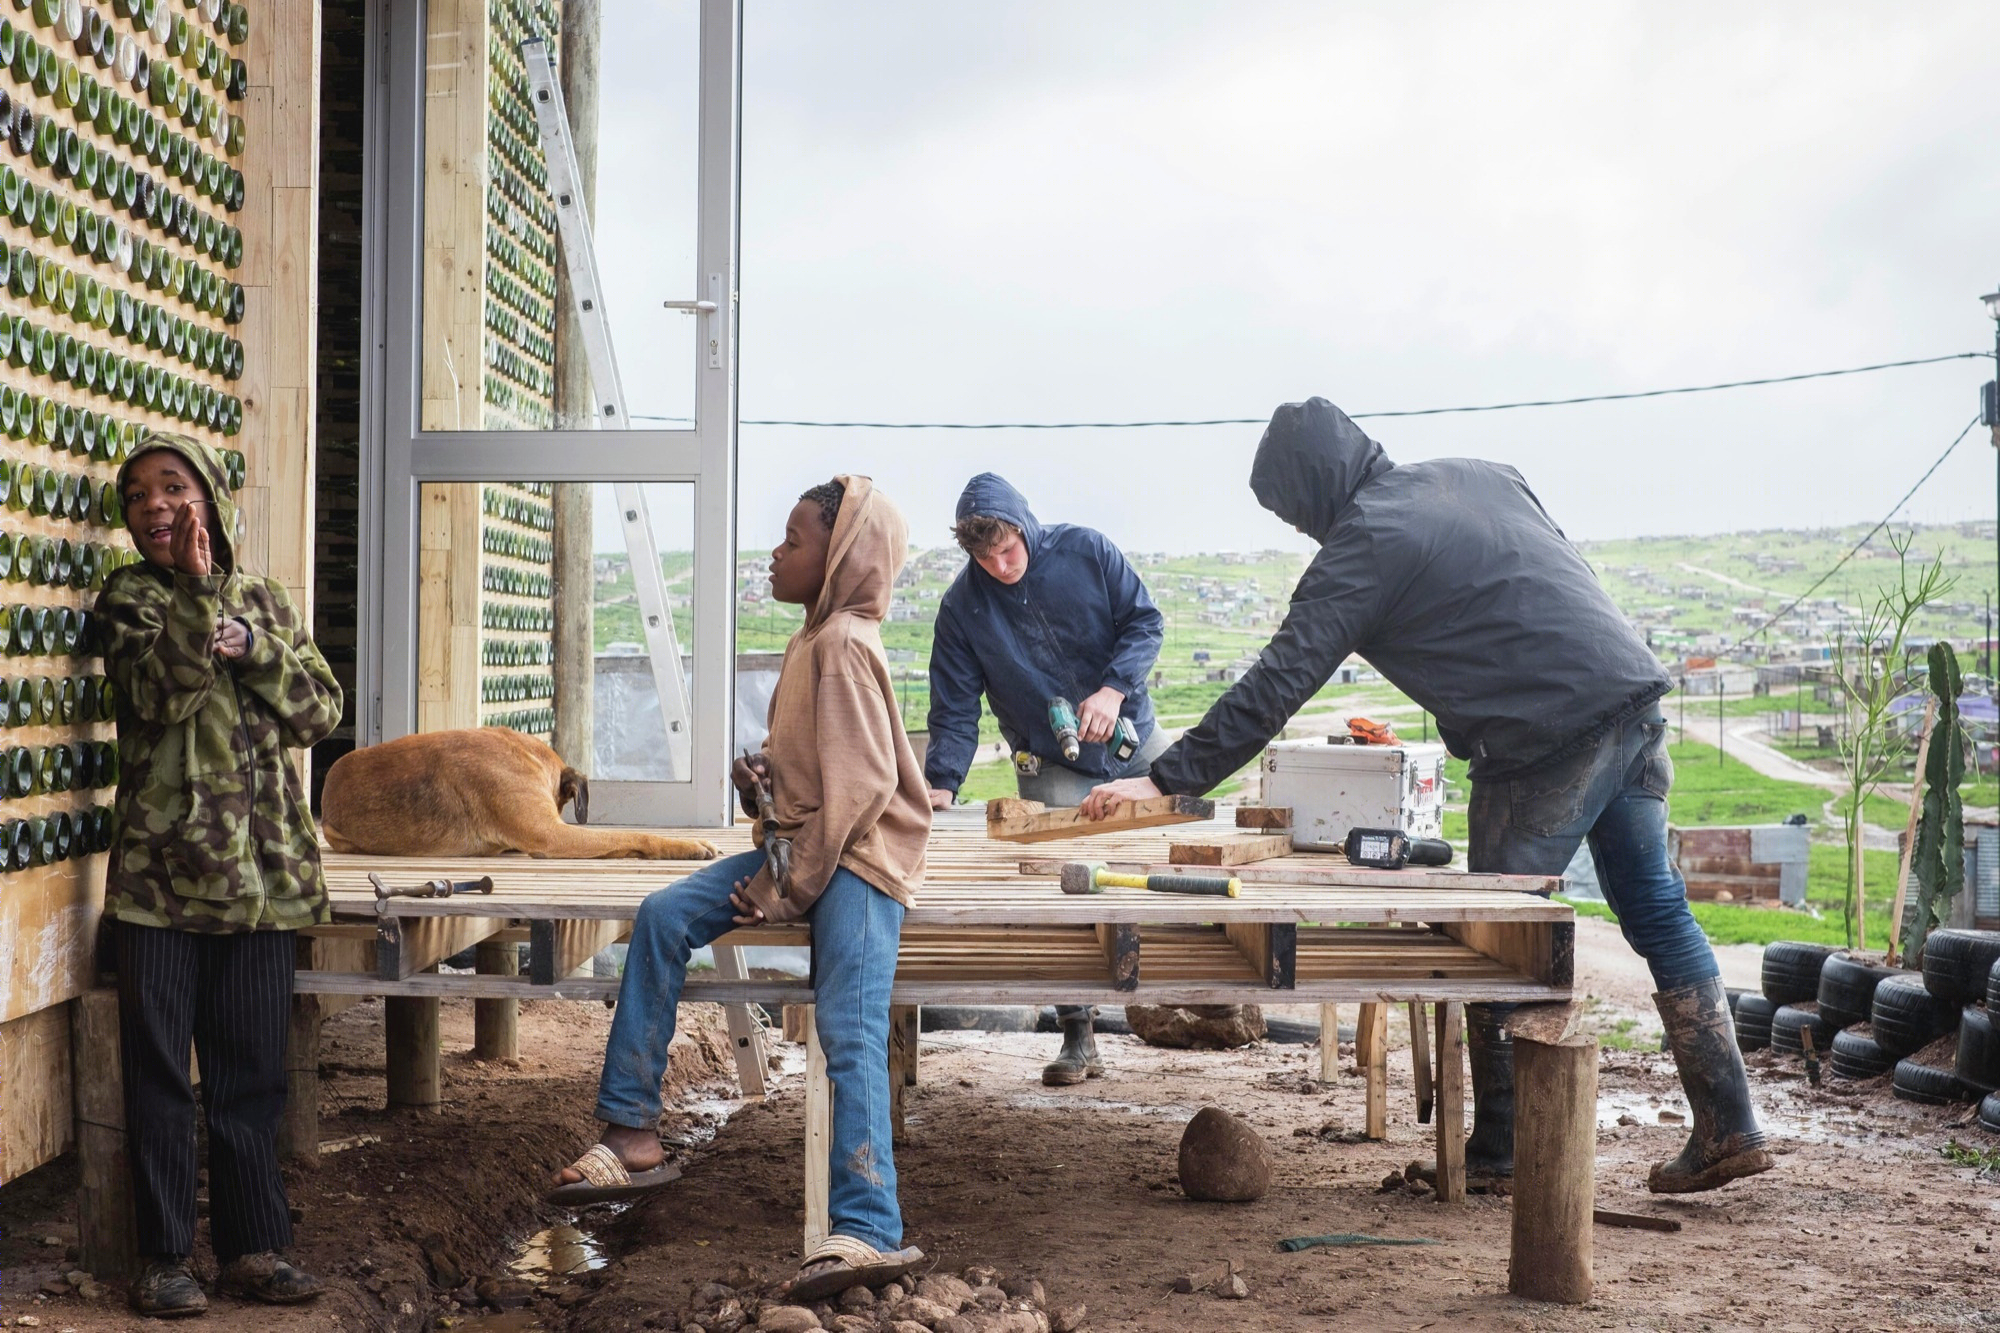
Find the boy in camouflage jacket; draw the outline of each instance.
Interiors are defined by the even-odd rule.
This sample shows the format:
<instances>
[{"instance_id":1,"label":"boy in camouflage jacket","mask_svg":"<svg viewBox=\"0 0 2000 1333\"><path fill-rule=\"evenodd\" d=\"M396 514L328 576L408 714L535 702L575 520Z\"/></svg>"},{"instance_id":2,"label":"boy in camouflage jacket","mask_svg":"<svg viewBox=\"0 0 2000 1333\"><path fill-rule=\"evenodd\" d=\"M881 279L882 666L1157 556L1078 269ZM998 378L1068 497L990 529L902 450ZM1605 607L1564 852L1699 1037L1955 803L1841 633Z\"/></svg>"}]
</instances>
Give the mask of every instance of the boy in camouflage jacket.
<instances>
[{"instance_id":1,"label":"boy in camouflage jacket","mask_svg":"<svg viewBox=\"0 0 2000 1333\"><path fill-rule=\"evenodd\" d=\"M127 527L143 560L113 573L96 602L94 618L107 676L116 688L120 776L116 804L120 828L107 875L107 914L116 920L123 1067L140 1253L149 1262L131 1292L134 1307L151 1314L196 1314L207 1300L188 1267L195 1226L194 1100L186 1061L191 1037L200 1057L210 1148L211 1239L226 1291L284 1304L318 1295L320 1282L277 1256L292 1238L275 1143L286 1087L283 1064L294 964L292 931L329 919L316 833L291 755L329 735L341 717L341 692L282 585L238 569L231 541L238 522L221 461L210 448L186 436L157 433L141 442L118 474Z\"/></svg>"}]
</instances>

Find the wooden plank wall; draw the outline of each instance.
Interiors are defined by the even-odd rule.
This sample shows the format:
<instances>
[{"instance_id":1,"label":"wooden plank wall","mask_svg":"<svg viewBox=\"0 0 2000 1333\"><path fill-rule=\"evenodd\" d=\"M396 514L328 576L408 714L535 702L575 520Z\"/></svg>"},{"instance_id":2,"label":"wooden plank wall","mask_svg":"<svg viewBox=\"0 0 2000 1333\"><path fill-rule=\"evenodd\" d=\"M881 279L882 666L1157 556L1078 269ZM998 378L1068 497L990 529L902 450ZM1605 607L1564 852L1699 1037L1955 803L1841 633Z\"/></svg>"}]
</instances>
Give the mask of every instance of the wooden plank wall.
<instances>
[{"instance_id":1,"label":"wooden plank wall","mask_svg":"<svg viewBox=\"0 0 2000 1333\"><path fill-rule=\"evenodd\" d=\"M244 567L277 577L304 607L311 599L313 472L312 456L319 9L318 0L247 0L248 32L240 46L192 23L246 65L246 88L240 102L208 82L197 85L244 123L240 156L181 122L24 9L9 11L16 42L29 38L97 83L155 115L163 126L244 173L243 207L233 212L74 115L55 98L22 85L15 70L0 72L8 96L113 160L128 163L221 224L242 231L242 260L234 269L23 154L0 153L0 162L24 181L126 228L132 237L243 286L243 318L236 325L141 281L135 274L0 218L11 261L47 258L76 275L242 341L244 370L234 381L115 335L107 326L27 299L18 291L0 292L0 311L241 400L242 429L232 436L204 421L193 422L10 364L0 367L0 387L125 425L181 430L245 454L245 480L238 492L245 527L237 548ZM9 1179L63 1151L71 1139L71 1059L67 1002L92 982L106 858L100 853L0 875L0 1180ZM31 438L0 438L0 462L53 468L102 486L114 477L119 458L70 452ZM109 523L64 522L10 508L0 514L0 533L44 535L130 552L115 511ZM38 818L109 803L110 792L71 792L7 800L0 822ZM0 748L112 739L108 722L0 730ZM0 660L0 676L95 677L102 671L96 659L42 656ZM13 583L0 601L87 608L95 590ZM154 35L138 34L156 70L188 70ZM98 10L123 34L134 26L105 6Z\"/></svg>"},{"instance_id":2,"label":"wooden plank wall","mask_svg":"<svg viewBox=\"0 0 2000 1333\"><path fill-rule=\"evenodd\" d=\"M553 424L554 236L539 145L516 44L533 29L553 39L561 18L553 0L438 0L429 7L425 112L424 271L421 413L424 430L545 429ZM550 487L496 482L435 484L423 487L419 618L419 731L501 724L546 738L552 733Z\"/></svg>"}]
</instances>

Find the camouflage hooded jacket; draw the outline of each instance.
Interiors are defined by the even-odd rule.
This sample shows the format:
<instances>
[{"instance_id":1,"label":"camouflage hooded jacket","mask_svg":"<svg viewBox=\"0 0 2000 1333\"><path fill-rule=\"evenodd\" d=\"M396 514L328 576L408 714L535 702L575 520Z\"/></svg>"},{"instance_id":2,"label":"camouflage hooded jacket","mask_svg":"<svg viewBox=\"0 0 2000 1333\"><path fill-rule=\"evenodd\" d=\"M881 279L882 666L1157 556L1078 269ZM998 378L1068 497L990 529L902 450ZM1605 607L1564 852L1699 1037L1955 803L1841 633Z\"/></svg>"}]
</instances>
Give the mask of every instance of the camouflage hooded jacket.
<instances>
[{"instance_id":1,"label":"camouflage hooded jacket","mask_svg":"<svg viewBox=\"0 0 2000 1333\"><path fill-rule=\"evenodd\" d=\"M329 920L316 831L287 747L308 747L330 734L341 718L342 693L310 637L309 626L280 583L238 571L231 541L238 520L221 461L209 447L183 436L156 433L140 444L117 477L121 498L133 458L163 447L183 456L203 478L214 506L210 528L213 574L197 577L142 561L114 572L96 601L94 618L107 676L116 688L120 775L116 797L119 831L108 870L106 912L133 924L212 932L295 929ZM252 631L248 652L232 662L214 654L211 641L220 620L241 619Z\"/></svg>"}]
</instances>

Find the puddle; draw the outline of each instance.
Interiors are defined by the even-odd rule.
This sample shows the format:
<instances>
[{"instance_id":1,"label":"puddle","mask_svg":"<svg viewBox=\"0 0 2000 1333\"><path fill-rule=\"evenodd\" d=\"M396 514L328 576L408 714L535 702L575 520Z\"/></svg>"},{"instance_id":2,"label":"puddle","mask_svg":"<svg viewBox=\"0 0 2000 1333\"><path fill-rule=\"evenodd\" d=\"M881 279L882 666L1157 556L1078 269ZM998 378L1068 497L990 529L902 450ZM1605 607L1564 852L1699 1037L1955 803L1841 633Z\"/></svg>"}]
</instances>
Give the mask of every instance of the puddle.
<instances>
[{"instance_id":1,"label":"puddle","mask_svg":"<svg viewBox=\"0 0 2000 1333\"><path fill-rule=\"evenodd\" d=\"M1806 1103L1788 1093L1777 1100L1758 1098L1756 1110L1761 1126L1772 1138L1824 1143L1848 1143L1905 1140L1905 1133L1862 1112L1861 1106L1833 1100L1823 1103ZM1620 1091L1599 1093L1597 1114L1599 1129L1617 1127L1620 1115L1629 1115L1643 1126L1663 1125L1684 1130L1690 1125L1688 1104L1683 1097ZM1683 1117L1679 1122L1663 1122L1658 1118L1663 1109Z\"/></svg>"},{"instance_id":2,"label":"puddle","mask_svg":"<svg viewBox=\"0 0 2000 1333\"><path fill-rule=\"evenodd\" d=\"M1198 1111L1198 1107L1180 1104L1163 1104L1147 1105L1102 1099L1078 1097L1074 1094L1047 1094L1036 1092L1022 1092L1007 1097L1008 1104L1035 1109L1065 1109L1087 1107L1093 1110L1188 1120Z\"/></svg>"},{"instance_id":3,"label":"puddle","mask_svg":"<svg viewBox=\"0 0 2000 1333\"><path fill-rule=\"evenodd\" d=\"M510 1275L543 1285L552 1279L603 1268L607 1261L594 1236L573 1224L564 1223L550 1227L530 1238L522 1248L521 1254L508 1265Z\"/></svg>"}]
</instances>

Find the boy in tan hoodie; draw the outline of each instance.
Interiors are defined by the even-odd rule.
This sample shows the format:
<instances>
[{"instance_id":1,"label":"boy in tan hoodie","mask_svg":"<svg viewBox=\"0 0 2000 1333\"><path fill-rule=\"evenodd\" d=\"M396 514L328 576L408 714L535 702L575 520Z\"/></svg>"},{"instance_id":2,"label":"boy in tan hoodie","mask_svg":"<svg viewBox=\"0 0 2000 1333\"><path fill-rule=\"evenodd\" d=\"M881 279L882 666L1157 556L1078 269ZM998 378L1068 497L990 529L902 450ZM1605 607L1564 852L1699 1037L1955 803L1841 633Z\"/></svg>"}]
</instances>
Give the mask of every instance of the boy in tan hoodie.
<instances>
[{"instance_id":1,"label":"boy in tan hoodie","mask_svg":"<svg viewBox=\"0 0 2000 1333\"><path fill-rule=\"evenodd\" d=\"M551 1200L570 1204L632 1197L675 1179L657 1136L661 1086L689 955L737 925L803 919L811 921L817 1030L834 1086L828 1240L805 1258L790 1295L813 1301L858 1284L878 1285L912 1269L924 1256L903 1247L890 1132L887 1056L890 997L903 915L923 877L931 811L924 779L904 731L879 635L907 549L907 523L866 477L843 476L805 492L789 517L784 541L771 555L772 596L806 607L806 624L790 641L771 703L765 752L734 766L733 779L750 814L757 777L768 774L781 830L793 846L787 883L773 883L761 849L725 858L646 898L637 915L600 1083L597 1117L607 1125L601 1141L556 1177Z\"/></svg>"}]
</instances>

